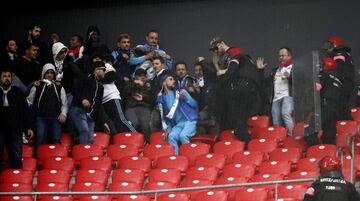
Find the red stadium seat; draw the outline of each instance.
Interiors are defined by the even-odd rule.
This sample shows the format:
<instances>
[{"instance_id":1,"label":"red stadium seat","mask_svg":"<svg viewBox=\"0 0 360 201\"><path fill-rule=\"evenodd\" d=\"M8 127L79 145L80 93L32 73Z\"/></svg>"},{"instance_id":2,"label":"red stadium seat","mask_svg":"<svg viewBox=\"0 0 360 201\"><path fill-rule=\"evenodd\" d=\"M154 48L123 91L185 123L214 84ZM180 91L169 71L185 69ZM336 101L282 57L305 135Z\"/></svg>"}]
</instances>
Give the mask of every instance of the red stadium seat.
<instances>
[{"instance_id":1,"label":"red stadium seat","mask_svg":"<svg viewBox=\"0 0 360 201\"><path fill-rule=\"evenodd\" d=\"M160 157L157 162L156 165L157 168L167 168L178 169L180 172L185 173L188 168L189 164L188 158L184 156L180 156L180 155L178 156L168 156Z\"/></svg>"},{"instance_id":2,"label":"red stadium seat","mask_svg":"<svg viewBox=\"0 0 360 201\"><path fill-rule=\"evenodd\" d=\"M227 201L227 193L223 191L219 190L215 191L207 191L198 193L195 197L194 201L205 201L203 200L210 201Z\"/></svg>"},{"instance_id":3,"label":"red stadium seat","mask_svg":"<svg viewBox=\"0 0 360 201\"><path fill-rule=\"evenodd\" d=\"M358 171L360 171L360 154L355 154L354 157L354 169ZM350 168L351 162L351 157L349 154L347 157L346 155L343 159L343 168L348 169L346 168Z\"/></svg>"},{"instance_id":4,"label":"red stadium seat","mask_svg":"<svg viewBox=\"0 0 360 201\"><path fill-rule=\"evenodd\" d=\"M144 140L144 135L140 133L136 132L125 132L121 133L115 134L113 140L114 144L131 144L136 146L139 148L143 148L145 139Z\"/></svg>"},{"instance_id":5,"label":"red stadium seat","mask_svg":"<svg viewBox=\"0 0 360 201\"><path fill-rule=\"evenodd\" d=\"M336 132L339 133L350 133L354 135L356 135L358 132L358 128L357 123L356 121L348 120L341 120L336 122Z\"/></svg>"},{"instance_id":6,"label":"red stadium seat","mask_svg":"<svg viewBox=\"0 0 360 201\"><path fill-rule=\"evenodd\" d=\"M351 109L351 116L354 121L359 122L360 122L360 107L355 107Z\"/></svg>"},{"instance_id":7,"label":"red stadium seat","mask_svg":"<svg viewBox=\"0 0 360 201\"><path fill-rule=\"evenodd\" d=\"M188 194L184 193L172 193L170 194L165 194L159 195L157 201L189 201L189 199L190 199Z\"/></svg>"},{"instance_id":8,"label":"red stadium seat","mask_svg":"<svg viewBox=\"0 0 360 201\"><path fill-rule=\"evenodd\" d=\"M234 155L232 161L234 163L239 163L244 165L249 164L253 164L257 166L261 164L264 159L264 153L263 153L260 151L241 151L243 152L239 152L235 154Z\"/></svg>"},{"instance_id":9,"label":"red stadium seat","mask_svg":"<svg viewBox=\"0 0 360 201\"><path fill-rule=\"evenodd\" d=\"M258 182L273 181L282 180L284 179L284 175L280 174L256 174L249 180L252 182ZM265 185L261 187L271 190L273 190L275 189L275 185Z\"/></svg>"},{"instance_id":10,"label":"red stadium seat","mask_svg":"<svg viewBox=\"0 0 360 201\"><path fill-rule=\"evenodd\" d=\"M286 148L297 148L302 152L306 151L307 147L307 144L304 138L302 137L295 137L291 136L290 138L290 136L285 139L284 139L283 143L283 147Z\"/></svg>"},{"instance_id":11,"label":"red stadium seat","mask_svg":"<svg viewBox=\"0 0 360 201\"><path fill-rule=\"evenodd\" d=\"M237 140L237 138L234 133L236 132L233 130L224 130L220 135L220 141L224 141Z\"/></svg>"},{"instance_id":12,"label":"red stadium seat","mask_svg":"<svg viewBox=\"0 0 360 201\"><path fill-rule=\"evenodd\" d=\"M170 156L174 155L174 148L172 145L166 144L149 144L145 146L143 151L143 155L147 157L156 163L157 159L160 157L166 156Z\"/></svg>"},{"instance_id":13,"label":"red stadium seat","mask_svg":"<svg viewBox=\"0 0 360 201\"><path fill-rule=\"evenodd\" d=\"M268 201L300 201L294 198L282 198L274 199L276 198L273 198L265 200Z\"/></svg>"},{"instance_id":14,"label":"red stadium seat","mask_svg":"<svg viewBox=\"0 0 360 201\"><path fill-rule=\"evenodd\" d=\"M227 165L226 165L223 170L223 176L226 177L239 177L250 178L255 174L255 170L256 166L253 164L245 164L235 163L231 163Z\"/></svg>"},{"instance_id":15,"label":"red stadium seat","mask_svg":"<svg viewBox=\"0 0 360 201\"><path fill-rule=\"evenodd\" d=\"M42 165L43 169L47 169L64 170L72 174L74 169L75 163L73 159L69 157L50 157L52 158L47 158L44 160Z\"/></svg>"},{"instance_id":16,"label":"red stadium seat","mask_svg":"<svg viewBox=\"0 0 360 201\"><path fill-rule=\"evenodd\" d=\"M150 144L168 144L168 142L164 140L164 134L166 134L162 131L159 131L151 133L150 138Z\"/></svg>"},{"instance_id":17,"label":"red stadium seat","mask_svg":"<svg viewBox=\"0 0 360 201\"><path fill-rule=\"evenodd\" d=\"M225 164L225 160L226 160L224 155L219 153L208 153L210 154L206 154L198 156L195 161L195 166L200 167L200 166L211 167L215 167L219 170L222 170Z\"/></svg>"},{"instance_id":18,"label":"red stadium seat","mask_svg":"<svg viewBox=\"0 0 360 201\"><path fill-rule=\"evenodd\" d=\"M148 176L149 182L166 182L175 183L173 184L179 185L179 184L181 180L181 173L179 170L175 169L156 168L150 171Z\"/></svg>"},{"instance_id":19,"label":"red stadium seat","mask_svg":"<svg viewBox=\"0 0 360 201\"><path fill-rule=\"evenodd\" d=\"M297 148L278 148L276 149L270 153L270 160L274 160L278 161L281 160L285 160L289 161L293 163L297 163L299 161L301 157L301 153L299 149Z\"/></svg>"},{"instance_id":20,"label":"red stadium seat","mask_svg":"<svg viewBox=\"0 0 360 201\"><path fill-rule=\"evenodd\" d=\"M4 183L0 184L0 192L32 192L32 184L18 183Z\"/></svg>"},{"instance_id":21,"label":"red stadium seat","mask_svg":"<svg viewBox=\"0 0 360 201\"><path fill-rule=\"evenodd\" d=\"M55 183L38 183L36 187L36 191L39 192L65 192L69 191L69 183L65 184L66 183L57 183L53 182Z\"/></svg>"},{"instance_id":22,"label":"red stadium seat","mask_svg":"<svg viewBox=\"0 0 360 201\"><path fill-rule=\"evenodd\" d=\"M138 183L141 187L143 185L145 177L145 175L144 171L136 169L117 169L113 171L112 177L112 181L113 183L126 182Z\"/></svg>"},{"instance_id":23,"label":"red stadium seat","mask_svg":"<svg viewBox=\"0 0 360 201\"><path fill-rule=\"evenodd\" d=\"M69 184L71 175L70 174L68 171L64 170L54 170L44 169L38 172L37 180L37 183L56 183Z\"/></svg>"},{"instance_id":24,"label":"red stadium seat","mask_svg":"<svg viewBox=\"0 0 360 201\"><path fill-rule=\"evenodd\" d=\"M60 139L61 144L67 148L69 150L71 150L73 145L73 137L68 133L62 133Z\"/></svg>"},{"instance_id":25,"label":"red stadium seat","mask_svg":"<svg viewBox=\"0 0 360 201\"><path fill-rule=\"evenodd\" d=\"M81 196L79 200L80 201L111 201L111 196L99 195L100 196L94 195L90 196Z\"/></svg>"},{"instance_id":26,"label":"red stadium seat","mask_svg":"<svg viewBox=\"0 0 360 201\"><path fill-rule=\"evenodd\" d=\"M257 187L258 188L240 188L240 189L236 191L235 198L236 201L266 201L268 193L268 192L265 188L261 188Z\"/></svg>"},{"instance_id":27,"label":"red stadium seat","mask_svg":"<svg viewBox=\"0 0 360 201\"><path fill-rule=\"evenodd\" d=\"M319 176L320 173L317 171L294 171L296 172L292 172L289 174L287 179L301 179L310 178L314 178L318 176ZM294 184L298 184L308 186L309 186L314 182L301 182L299 183L291 183Z\"/></svg>"},{"instance_id":28,"label":"red stadium seat","mask_svg":"<svg viewBox=\"0 0 360 201\"><path fill-rule=\"evenodd\" d=\"M249 128L249 132L251 135L257 132L258 129L270 126L270 118L268 116L264 115L260 116L254 116L247 119L247 124Z\"/></svg>"},{"instance_id":29,"label":"red stadium seat","mask_svg":"<svg viewBox=\"0 0 360 201\"><path fill-rule=\"evenodd\" d=\"M101 170L107 172L108 175L112 169L111 160L109 157L104 156L100 157L96 156L94 157L90 157L84 158L80 160L80 169L88 169Z\"/></svg>"},{"instance_id":30,"label":"red stadium seat","mask_svg":"<svg viewBox=\"0 0 360 201\"><path fill-rule=\"evenodd\" d=\"M37 168L37 160L33 158L23 158L22 160L23 166L23 168L21 169L29 171L33 174L34 174Z\"/></svg>"},{"instance_id":31,"label":"red stadium seat","mask_svg":"<svg viewBox=\"0 0 360 201\"><path fill-rule=\"evenodd\" d=\"M278 189L278 197L281 198L294 198L298 200L302 200L304 196L304 193L306 190L308 188L303 185L294 185L290 184L292 185L281 185Z\"/></svg>"},{"instance_id":32,"label":"red stadium seat","mask_svg":"<svg viewBox=\"0 0 360 201\"><path fill-rule=\"evenodd\" d=\"M264 153L267 158L268 154L277 148L278 148L278 144L277 140L273 139L270 139L261 138L257 139L253 139L249 142L248 147L249 151L259 151Z\"/></svg>"},{"instance_id":33,"label":"red stadium seat","mask_svg":"<svg viewBox=\"0 0 360 201\"><path fill-rule=\"evenodd\" d=\"M75 162L79 162L82 159L89 157L95 157L95 156L99 157L103 156L104 151L103 150L100 146L91 144L77 144L79 145L75 145L72 149L72 156L75 161Z\"/></svg>"},{"instance_id":34,"label":"red stadium seat","mask_svg":"<svg viewBox=\"0 0 360 201\"><path fill-rule=\"evenodd\" d=\"M169 182L149 182L145 184L144 189L145 190L157 190L166 189L177 188L177 184Z\"/></svg>"},{"instance_id":35,"label":"red stadium seat","mask_svg":"<svg viewBox=\"0 0 360 201\"><path fill-rule=\"evenodd\" d=\"M22 156L24 158L33 158L33 148L32 146L24 145L23 143L22 148L22 153L23 151ZM5 161L9 160L8 159L7 149L4 149L3 156L3 160Z\"/></svg>"},{"instance_id":36,"label":"red stadium seat","mask_svg":"<svg viewBox=\"0 0 360 201\"><path fill-rule=\"evenodd\" d=\"M339 147L347 147L350 142L350 138L354 136L355 136L355 134L347 133L337 133L336 136L336 145Z\"/></svg>"},{"instance_id":37,"label":"red stadium seat","mask_svg":"<svg viewBox=\"0 0 360 201\"><path fill-rule=\"evenodd\" d=\"M199 142L208 144L212 146L215 144L218 139L218 135L216 134L197 134L191 138L190 141L190 142L194 143Z\"/></svg>"},{"instance_id":38,"label":"red stadium seat","mask_svg":"<svg viewBox=\"0 0 360 201\"><path fill-rule=\"evenodd\" d=\"M257 130L257 135L259 138L272 139L276 139L279 141L283 141L287 136L287 128L280 126L272 126L268 127L260 128Z\"/></svg>"},{"instance_id":39,"label":"red stadium seat","mask_svg":"<svg viewBox=\"0 0 360 201\"><path fill-rule=\"evenodd\" d=\"M318 172L319 170L318 164L321 159L322 158L306 157L308 158L304 158L300 159L297 166L297 170L300 171L313 171Z\"/></svg>"},{"instance_id":40,"label":"red stadium seat","mask_svg":"<svg viewBox=\"0 0 360 201\"><path fill-rule=\"evenodd\" d=\"M266 174L264 173L271 174L277 174L288 175L291 171L291 166L289 161L283 161L285 160L280 161L265 161L259 165L259 173L262 174Z\"/></svg>"},{"instance_id":41,"label":"red stadium seat","mask_svg":"<svg viewBox=\"0 0 360 201\"><path fill-rule=\"evenodd\" d=\"M40 163L46 158L53 157L67 157L69 152L68 148L60 144L43 144L39 146L37 152L37 158Z\"/></svg>"},{"instance_id":42,"label":"red stadium seat","mask_svg":"<svg viewBox=\"0 0 360 201\"><path fill-rule=\"evenodd\" d=\"M72 187L72 192L92 192L90 191L97 192L101 192L105 191L105 185L103 183L99 183L87 182L83 183L75 182Z\"/></svg>"},{"instance_id":43,"label":"red stadium seat","mask_svg":"<svg viewBox=\"0 0 360 201\"><path fill-rule=\"evenodd\" d=\"M150 196L144 195L131 195L129 196L122 196L122 197L117 199L117 201L149 201L151 200Z\"/></svg>"},{"instance_id":44,"label":"red stadium seat","mask_svg":"<svg viewBox=\"0 0 360 201\"><path fill-rule=\"evenodd\" d=\"M73 197L69 196L58 196L54 195L56 196L43 196L41 197L41 201L73 201Z\"/></svg>"},{"instance_id":45,"label":"red stadium seat","mask_svg":"<svg viewBox=\"0 0 360 201\"><path fill-rule=\"evenodd\" d=\"M241 177L220 177L222 178L218 178L215 182L214 185L218 185L235 184L245 183L247 182L247 178ZM235 200L235 195L236 191L240 188L223 188L219 190L223 190L228 193L228 200Z\"/></svg>"},{"instance_id":46,"label":"red stadium seat","mask_svg":"<svg viewBox=\"0 0 360 201\"><path fill-rule=\"evenodd\" d=\"M128 156L138 156L139 154L139 150L137 146L136 145L128 144L113 144L108 147L108 153L107 151L108 156L112 159L113 162L117 162L119 160L123 157Z\"/></svg>"},{"instance_id":47,"label":"red stadium seat","mask_svg":"<svg viewBox=\"0 0 360 201\"><path fill-rule=\"evenodd\" d=\"M33 200L32 196L1 196L0 201L33 201Z\"/></svg>"},{"instance_id":48,"label":"red stadium seat","mask_svg":"<svg viewBox=\"0 0 360 201\"><path fill-rule=\"evenodd\" d=\"M306 129L309 125L303 122L298 122L294 127L292 132L292 136L290 137L294 137L296 139L300 138L304 138L305 132Z\"/></svg>"},{"instance_id":49,"label":"red stadium seat","mask_svg":"<svg viewBox=\"0 0 360 201\"><path fill-rule=\"evenodd\" d=\"M151 167L151 161L149 158L142 156L126 156L128 157L123 157L118 161L119 168L128 169L138 169L143 171L147 174L150 171Z\"/></svg>"},{"instance_id":50,"label":"red stadium seat","mask_svg":"<svg viewBox=\"0 0 360 201\"><path fill-rule=\"evenodd\" d=\"M322 158L325 156L331 156L336 157L337 148L336 145L328 144L320 144L318 145L314 145L308 148L307 151L307 157L310 158Z\"/></svg>"},{"instance_id":51,"label":"red stadium seat","mask_svg":"<svg viewBox=\"0 0 360 201\"><path fill-rule=\"evenodd\" d=\"M76 183L84 183L88 182L95 183L100 183L104 185L104 186L107 184L108 180L108 175L106 171L99 170L95 170L79 169L76 175Z\"/></svg>"},{"instance_id":52,"label":"red stadium seat","mask_svg":"<svg viewBox=\"0 0 360 201\"><path fill-rule=\"evenodd\" d=\"M107 149L109 145L111 136L108 134L100 132L96 132L95 134L94 132L93 144L101 146L103 149Z\"/></svg>"},{"instance_id":53,"label":"red stadium seat","mask_svg":"<svg viewBox=\"0 0 360 201\"><path fill-rule=\"evenodd\" d=\"M181 155L187 157L189 160L189 165L190 167L194 165L195 163L195 159L199 156L204 154L208 154L210 151L210 145L203 143L189 143L187 144L182 144L180 147L179 151L179 155Z\"/></svg>"},{"instance_id":54,"label":"red stadium seat","mask_svg":"<svg viewBox=\"0 0 360 201\"><path fill-rule=\"evenodd\" d=\"M232 160L233 155L236 153L244 150L244 147L245 143L241 141L235 140L231 140L233 141L221 141L216 143L213 147L213 152L216 153L224 154L226 157L226 162L227 164L231 162Z\"/></svg>"},{"instance_id":55,"label":"red stadium seat","mask_svg":"<svg viewBox=\"0 0 360 201\"><path fill-rule=\"evenodd\" d=\"M1 178L0 179L1 183L17 183L32 184L33 182L33 174L29 171L24 170L20 169L6 169L8 170L4 170L1 174Z\"/></svg>"},{"instance_id":56,"label":"red stadium seat","mask_svg":"<svg viewBox=\"0 0 360 201\"><path fill-rule=\"evenodd\" d=\"M189 179L195 179L202 180L206 179L208 180L215 181L218 175L218 168L214 167L201 167L195 166L193 167L188 169L186 173L186 178Z\"/></svg>"},{"instance_id":57,"label":"red stadium seat","mask_svg":"<svg viewBox=\"0 0 360 201\"><path fill-rule=\"evenodd\" d=\"M119 192L136 191L140 191L142 187L142 184L130 182L112 182L109 186L109 191L112 192ZM114 196L116 198L120 196Z\"/></svg>"},{"instance_id":58,"label":"red stadium seat","mask_svg":"<svg viewBox=\"0 0 360 201\"><path fill-rule=\"evenodd\" d=\"M181 187L190 187L207 186L211 186L213 183L214 182L207 179L199 180L201 179L189 179L187 178L182 182ZM192 200L196 195L197 194L201 192L205 191L207 190L197 190L195 191L187 191L190 196Z\"/></svg>"}]
</instances>

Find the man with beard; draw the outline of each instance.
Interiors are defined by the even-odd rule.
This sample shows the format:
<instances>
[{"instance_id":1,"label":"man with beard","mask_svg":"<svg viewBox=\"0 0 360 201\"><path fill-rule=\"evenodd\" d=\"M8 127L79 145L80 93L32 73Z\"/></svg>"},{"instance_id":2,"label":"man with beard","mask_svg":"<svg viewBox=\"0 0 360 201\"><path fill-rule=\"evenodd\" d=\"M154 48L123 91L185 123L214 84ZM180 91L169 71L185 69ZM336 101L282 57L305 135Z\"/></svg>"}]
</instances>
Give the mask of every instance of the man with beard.
<instances>
[{"instance_id":1,"label":"man with beard","mask_svg":"<svg viewBox=\"0 0 360 201\"><path fill-rule=\"evenodd\" d=\"M9 68L3 68L0 73L0 122L1 120L0 129L0 164L2 164L2 159L4 147L6 147L7 151L9 155L10 167L14 169L22 169L22 134L24 131L29 139L33 138L33 132L30 126L31 126L30 116L26 99L25 95L15 86L11 86L12 78L12 74Z\"/></svg>"}]
</instances>

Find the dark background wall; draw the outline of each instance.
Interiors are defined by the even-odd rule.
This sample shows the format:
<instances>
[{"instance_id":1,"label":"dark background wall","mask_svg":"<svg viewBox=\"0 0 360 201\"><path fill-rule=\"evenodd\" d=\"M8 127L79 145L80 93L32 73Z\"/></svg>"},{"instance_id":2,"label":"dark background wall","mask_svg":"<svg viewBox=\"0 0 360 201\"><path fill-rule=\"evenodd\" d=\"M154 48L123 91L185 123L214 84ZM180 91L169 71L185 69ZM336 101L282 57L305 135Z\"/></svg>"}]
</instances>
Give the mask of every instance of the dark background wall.
<instances>
[{"instance_id":1,"label":"dark background wall","mask_svg":"<svg viewBox=\"0 0 360 201\"><path fill-rule=\"evenodd\" d=\"M43 10L39 5L22 4L29 10L14 13L12 7L2 7L1 28L1 41L12 35L19 40L23 40L26 35L26 28L32 22L39 22L43 27L43 39L49 41L50 33L57 32L67 46L71 34L76 33L85 36L88 25L97 25L101 31L103 40L111 49L115 47L117 36L124 32L131 34L133 45L144 43L145 35L148 30L155 29L160 31L160 46L177 60L184 60L192 65L197 56L204 56L209 59L208 45L211 38L218 35L227 40L230 45L239 47L254 57L263 56L268 62L272 66L277 64L277 51L279 47L285 45L293 48L295 55L302 55L318 47L323 40L331 36L341 36L353 50L353 56L356 64L360 63L360 0L337 1L315 0L311 1L301 0L279 0L275 1L265 0L256 0L220 1L216 0L188 1L135 1L127 3L120 3L116 1L106 1L84 4L66 1L50 1ZM15 1L12 6L19 4ZM7 14L10 10L12 14Z\"/></svg>"}]
</instances>

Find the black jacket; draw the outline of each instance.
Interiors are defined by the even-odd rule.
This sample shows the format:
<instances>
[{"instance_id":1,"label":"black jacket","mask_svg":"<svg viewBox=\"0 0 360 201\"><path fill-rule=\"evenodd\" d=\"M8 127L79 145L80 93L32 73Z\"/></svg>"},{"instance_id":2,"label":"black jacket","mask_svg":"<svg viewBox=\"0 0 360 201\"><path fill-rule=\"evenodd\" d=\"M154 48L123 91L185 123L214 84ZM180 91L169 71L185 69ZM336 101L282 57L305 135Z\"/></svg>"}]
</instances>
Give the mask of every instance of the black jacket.
<instances>
[{"instance_id":1,"label":"black jacket","mask_svg":"<svg viewBox=\"0 0 360 201\"><path fill-rule=\"evenodd\" d=\"M41 79L41 72L42 68L41 64L37 61L28 59L27 57L23 56L17 58L14 65L14 73L17 75L24 85L28 86L34 81Z\"/></svg>"},{"instance_id":2,"label":"black jacket","mask_svg":"<svg viewBox=\"0 0 360 201\"><path fill-rule=\"evenodd\" d=\"M10 90L7 95L9 106L7 107L3 106L4 100L4 96L2 88L0 91L0 134L3 129L12 130L20 134L31 128L31 119L28 104L25 96L18 87L12 86Z\"/></svg>"}]
</instances>

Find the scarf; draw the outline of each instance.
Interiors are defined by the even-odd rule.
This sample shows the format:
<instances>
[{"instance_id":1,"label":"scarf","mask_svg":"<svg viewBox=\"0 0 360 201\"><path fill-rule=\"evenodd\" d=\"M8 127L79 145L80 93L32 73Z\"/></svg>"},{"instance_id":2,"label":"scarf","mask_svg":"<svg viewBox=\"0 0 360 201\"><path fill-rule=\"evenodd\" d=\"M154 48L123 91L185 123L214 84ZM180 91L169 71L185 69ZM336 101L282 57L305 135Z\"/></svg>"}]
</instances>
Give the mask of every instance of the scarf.
<instances>
[{"instance_id":1,"label":"scarf","mask_svg":"<svg viewBox=\"0 0 360 201\"><path fill-rule=\"evenodd\" d=\"M168 114L165 116L169 119L173 119L175 113L179 103L179 100L180 96L179 91L175 91L176 95L173 105L172 105L170 110ZM163 107L162 103L159 103L158 106L160 113L162 124L163 130L166 131L168 127L165 121L164 115L163 112ZM162 95L162 92L160 92L160 95Z\"/></svg>"},{"instance_id":2,"label":"scarf","mask_svg":"<svg viewBox=\"0 0 360 201\"><path fill-rule=\"evenodd\" d=\"M2 89L4 98L3 105L4 107L8 107L9 105L8 98L7 97L7 93L11 90L11 86L10 85L9 89L6 90L2 87L0 87Z\"/></svg>"},{"instance_id":3,"label":"scarf","mask_svg":"<svg viewBox=\"0 0 360 201\"><path fill-rule=\"evenodd\" d=\"M286 67L293 63L292 60L293 59L290 59L286 61L287 62L281 63L279 65L279 67Z\"/></svg>"}]
</instances>

